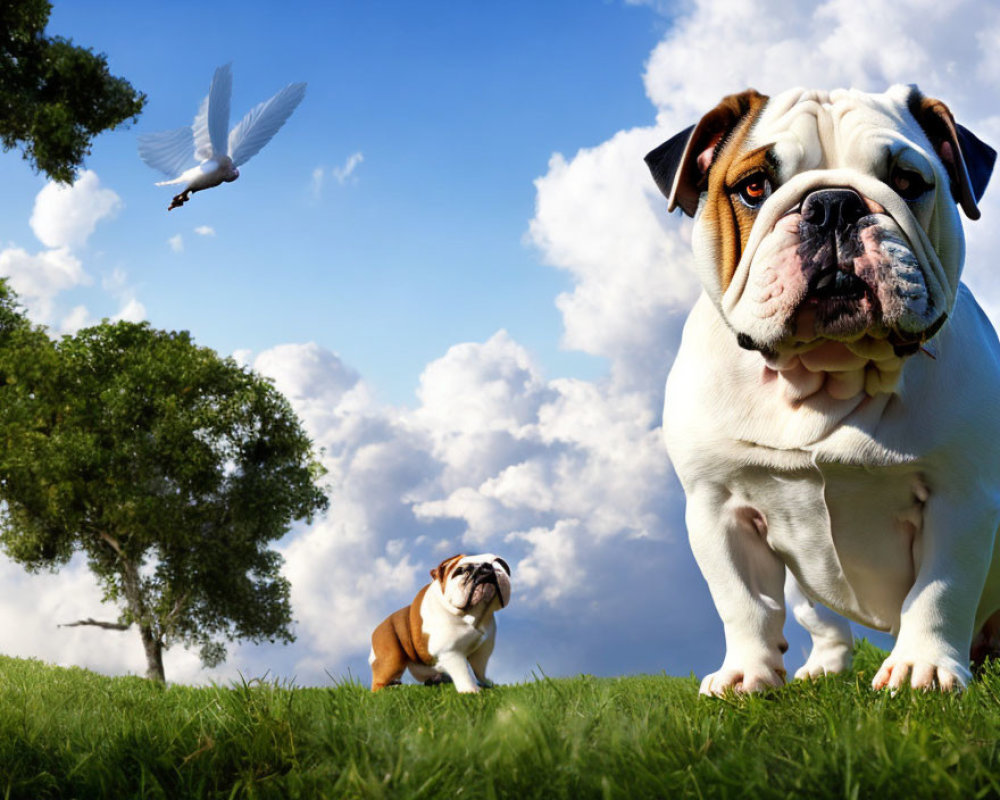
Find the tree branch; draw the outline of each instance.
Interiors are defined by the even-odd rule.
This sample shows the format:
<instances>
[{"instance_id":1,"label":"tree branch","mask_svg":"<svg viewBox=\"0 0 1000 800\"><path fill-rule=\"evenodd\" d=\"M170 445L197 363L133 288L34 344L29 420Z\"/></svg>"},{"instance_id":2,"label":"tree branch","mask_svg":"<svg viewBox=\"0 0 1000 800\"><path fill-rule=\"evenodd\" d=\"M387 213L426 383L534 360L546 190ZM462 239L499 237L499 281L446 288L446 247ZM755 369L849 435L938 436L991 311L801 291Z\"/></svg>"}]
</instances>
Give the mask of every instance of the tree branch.
<instances>
[{"instance_id":1,"label":"tree branch","mask_svg":"<svg viewBox=\"0 0 1000 800\"><path fill-rule=\"evenodd\" d=\"M190 593L185 593L177 599L172 609L165 618L165 622L169 625L180 613L186 604L189 594Z\"/></svg>"},{"instance_id":2,"label":"tree branch","mask_svg":"<svg viewBox=\"0 0 1000 800\"><path fill-rule=\"evenodd\" d=\"M113 622L99 621L91 618L76 621L76 622L60 624L58 627L94 626L110 630L117 630L122 631L127 630L132 626L129 624L117 623Z\"/></svg>"},{"instance_id":3,"label":"tree branch","mask_svg":"<svg viewBox=\"0 0 1000 800\"><path fill-rule=\"evenodd\" d=\"M123 557L123 553L119 541L107 533L103 531L99 533L100 538L106 542L114 551L119 557Z\"/></svg>"}]
</instances>

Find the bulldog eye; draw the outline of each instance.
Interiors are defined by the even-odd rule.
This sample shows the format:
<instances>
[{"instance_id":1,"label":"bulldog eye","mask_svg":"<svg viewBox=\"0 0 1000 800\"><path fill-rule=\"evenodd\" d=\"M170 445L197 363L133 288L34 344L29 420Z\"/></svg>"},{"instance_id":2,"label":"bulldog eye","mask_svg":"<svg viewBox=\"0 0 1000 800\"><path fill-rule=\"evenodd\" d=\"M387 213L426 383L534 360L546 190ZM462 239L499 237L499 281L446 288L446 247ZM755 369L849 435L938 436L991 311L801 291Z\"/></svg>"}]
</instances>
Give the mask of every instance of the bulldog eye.
<instances>
[{"instance_id":1,"label":"bulldog eye","mask_svg":"<svg viewBox=\"0 0 1000 800\"><path fill-rule=\"evenodd\" d=\"M933 187L916 171L896 167L890 177L891 187L905 200L909 202L917 200Z\"/></svg>"},{"instance_id":2,"label":"bulldog eye","mask_svg":"<svg viewBox=\"0 0 1000 800\"><path fill-rule=\"evenodd\" d=\"M749 208L756 210L765 202L772 192L771 181L762 173L755 173L742 181L735 187L735 191L740 201Z\"/></svg>"}]
</instances>

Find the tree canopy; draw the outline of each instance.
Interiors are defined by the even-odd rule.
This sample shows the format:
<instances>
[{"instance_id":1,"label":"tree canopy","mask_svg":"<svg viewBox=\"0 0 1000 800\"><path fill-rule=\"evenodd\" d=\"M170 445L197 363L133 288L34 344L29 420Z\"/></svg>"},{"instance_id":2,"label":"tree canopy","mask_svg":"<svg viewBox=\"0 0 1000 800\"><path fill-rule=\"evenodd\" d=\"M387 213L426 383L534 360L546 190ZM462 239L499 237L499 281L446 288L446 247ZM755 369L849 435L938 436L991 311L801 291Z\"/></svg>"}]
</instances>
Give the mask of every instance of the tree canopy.
<instances>
[{"instance_id":1,"label":"tree canopy","mask_svg":"<svg viewBox=\"0 0 1000 800\"><path fill-rule=\"evenodd\" d=\"M122 610L116 622L82 620L77 623L121 630L137 625L147 658L148 677L163 680L162 650L177 642L199 647L203 663L212 666L225 658L225 641L293 641L288 581L280 574L281 558L269 545L287 532L294 520L309 520L328 503L318 483L322 473L308 439L286 399L267 380L210 350L195 345L187 333L158 331L145 324L105 322L54 342L19 315L10 293L2 293L0 303L0 548L30 570L56 569L81 551L106 596Z\"/></svg>"},{"instance_id":2,"label":"tree canopy","mask_svg":"<svg viewBox=\"0 0 1000 800\"><path fill-rule=\"evenodd\" d=\"M134 120L142 110L146 97L125 80L110 74L106 56L73 44L72 40L44 34L52 7L48 0L5 0L0 6L0 140L5 151L18 147L33 168L62 183L72 182L85 156L89 154L92 139L103 131L113 129L130 118Z\"/></svg>"}]
</instances>

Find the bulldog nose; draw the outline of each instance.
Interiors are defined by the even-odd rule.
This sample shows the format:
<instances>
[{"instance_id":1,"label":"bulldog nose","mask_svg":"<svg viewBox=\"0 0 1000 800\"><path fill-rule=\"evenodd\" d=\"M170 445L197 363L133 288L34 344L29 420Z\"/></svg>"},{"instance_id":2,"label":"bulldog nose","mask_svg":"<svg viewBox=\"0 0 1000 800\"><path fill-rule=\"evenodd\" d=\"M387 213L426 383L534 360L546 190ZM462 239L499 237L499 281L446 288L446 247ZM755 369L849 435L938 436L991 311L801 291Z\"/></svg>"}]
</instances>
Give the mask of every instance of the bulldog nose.
<instances>
[{"instance_id":1,"label":"bulldog nose","mask_svg":"<svg viewBox=\"0 0 1000 800\"><path fill-rule=\"evenodd\" d=\"M815 191L808 195L802 204L801 213L802 220L821 229L833 231L841 230L857 222L869 212L862 198L852 189L824 189Z\"/></svg>"}]
</instances>

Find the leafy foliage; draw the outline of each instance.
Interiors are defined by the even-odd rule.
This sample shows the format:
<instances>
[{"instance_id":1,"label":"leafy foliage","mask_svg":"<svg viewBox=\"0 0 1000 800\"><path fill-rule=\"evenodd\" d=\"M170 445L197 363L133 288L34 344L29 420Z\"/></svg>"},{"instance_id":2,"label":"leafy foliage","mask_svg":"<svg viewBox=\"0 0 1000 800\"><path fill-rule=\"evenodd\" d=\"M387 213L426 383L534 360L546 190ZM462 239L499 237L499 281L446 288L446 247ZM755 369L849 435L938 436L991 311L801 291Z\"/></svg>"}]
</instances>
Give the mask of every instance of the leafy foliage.
<instances>
[{"instance_id":1,"label":"leafy foliage","mask_svg":"<svg viewBox=\"0 0 1000 800\"><path fill-rule=\"evenodd\" d=\"M113 129L126 120L136 118L143 108L145 95L136 91L127 81L109 74L106 56L75 45L68 39L43 34L52 8L49 0L6 0L0 7L0 140L5 151L18 146L33 168L60 182L72 182L90 147L91 140L100 132Z\"/></svg>"},{"instance_id":2,"label":"leafy foliage","mask_svg":"<svg viewBox=\"0 0 1000 800\"><path fill-rule=\"evenodd\" d=\"M81 670L62 670L0 657L0 790L12 797L126 797L287 798L460 797L550 799L869 797L943 799L1000 796L1000 664L994 663L960 696L902 690L895 695L869 690L868 683L884 655L862 642L857 674L792 684L767 696L699 699L695 679L660 676L548 679L497 688L478 695L459 695L450 687L401 686L373 694L355 682L319 690L250 680L228 688L163 687L133 678L107 679Z\"/></svg>"},{"instance_id":3,"label":"leafy foliage","mask_svg":"<svg viewBox=\"0 0 1000 800\"><path fill-rule=\"evenodd\" d=\"M293 641L288 581L280 575L281 557L268 545L285 534L294 520L310 519L328 503L317 483L322 471L313 458L310 443L286 399L267 381L209 349L195 346L187 333L154 331L148 324L106 322L55 343L15 315L7 346L0 346L0 428L5 443L0 455L0 547L30 570L57 568L81 550L109 599L121 607L120 626L138 625L150 663L150 677L163 678L154 668L161 649L177 642L200 647L203 661L210 666L225 658L224 640Z\"/></svg>"}]
</instances>

